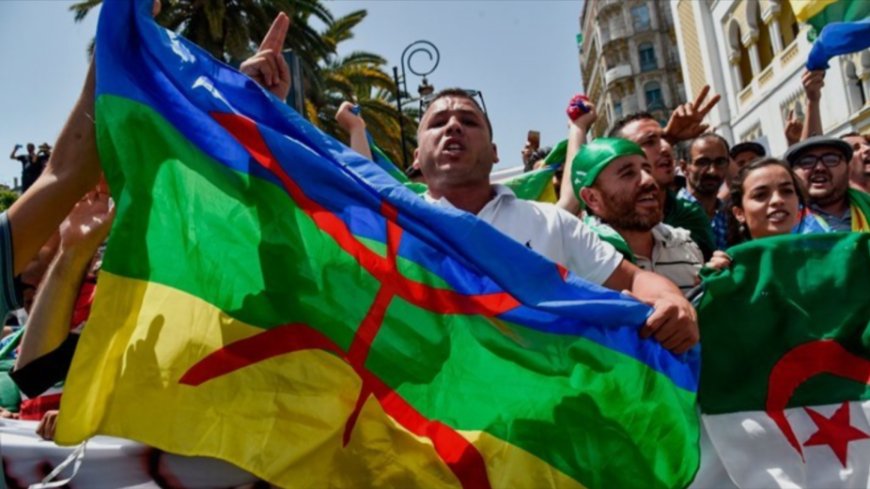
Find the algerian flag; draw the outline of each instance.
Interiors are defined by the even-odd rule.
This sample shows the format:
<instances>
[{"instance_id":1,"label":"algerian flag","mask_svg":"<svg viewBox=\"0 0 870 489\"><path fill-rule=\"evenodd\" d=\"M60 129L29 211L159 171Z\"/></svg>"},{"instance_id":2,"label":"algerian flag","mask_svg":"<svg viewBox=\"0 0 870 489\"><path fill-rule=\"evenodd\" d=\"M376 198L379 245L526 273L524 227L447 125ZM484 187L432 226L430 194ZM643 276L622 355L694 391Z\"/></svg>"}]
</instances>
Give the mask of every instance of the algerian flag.
<instances>
[{"instance_id":1,"label":"algerian flag","mask_svg":"<svg viewBox=\"0 0 870 489\"><path fill-rule=\"evenodd\" d=\"M870 326L870 236L863 233L838 233L808 236L785 236L754 241L729 250L733 257L732 268L705 278L706 294L698 308L703 348L700 405L709 442L695 486L712 483L705 469L721 463L731 480L718 487L733 483L742 488L803 488L870 487Z\"/></svg>"}]
</instances>

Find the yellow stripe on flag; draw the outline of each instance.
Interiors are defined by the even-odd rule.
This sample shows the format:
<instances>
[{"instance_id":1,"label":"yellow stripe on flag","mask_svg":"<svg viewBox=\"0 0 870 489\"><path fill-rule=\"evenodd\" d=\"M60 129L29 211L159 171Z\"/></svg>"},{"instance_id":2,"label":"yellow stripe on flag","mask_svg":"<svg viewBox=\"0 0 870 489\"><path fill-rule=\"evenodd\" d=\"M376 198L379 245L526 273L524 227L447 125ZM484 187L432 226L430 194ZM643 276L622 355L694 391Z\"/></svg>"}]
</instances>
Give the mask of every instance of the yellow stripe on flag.
<instances>
[{"instance_id":1,"label":"yellow stripe on flag","mask_svg":"<svg viewBox=\"0 0 870 489\"><path fill-rule=\"evenodd\" d=\"M866 216L862 213L860 208L857 205L853 204L850 207L852 227L852 232L870 232L870 225Z\"/></svg>"},{"instance_id":2,"label":"yellow stripe on flag","mask_svg":"<svg viewBox=\"0 0 870 489\"><path fill-rule=\"evenodd\" d=\"M841 0L790 0L796 19L800 22L806 22L811 18L823 11L828 6ZM857 0L861 2L866 0Z\"/></svg>"},{"instance_id":3,"label":"yellow stripe on flag","mask_svg":"<svg viewBox=\"0 0 870 489\"><path fill-rule=\"evenodd\" d=\"M101 272L97 299L67 380L56 439L61 444L76 444L98 433L128 438L182 455L210 456L227 460L277 485L299 487L458 487L458 480L436 453L429 439L415 436L386 415L375 397L367 399L345 447L343 439L346 422L353 411L362 382L345 360L322 350L308 350L277 356L193 386L178 383L185 372L208 355L232 342L262 333L262 329L237 321L199 298L167 286ZM475 445L487 462L487 470L494 487L582 487L574 481L528 452L481 432L458 432ZM203 325L194 331L190 325Z\"/></svg>"}]
</instances>

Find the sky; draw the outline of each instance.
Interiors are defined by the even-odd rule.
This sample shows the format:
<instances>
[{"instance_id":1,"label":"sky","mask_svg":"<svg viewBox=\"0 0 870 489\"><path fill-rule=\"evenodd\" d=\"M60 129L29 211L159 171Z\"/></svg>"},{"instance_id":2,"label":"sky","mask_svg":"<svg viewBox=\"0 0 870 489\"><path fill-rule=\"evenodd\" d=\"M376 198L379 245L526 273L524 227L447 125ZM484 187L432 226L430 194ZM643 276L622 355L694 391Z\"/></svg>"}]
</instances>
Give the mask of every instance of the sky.
<instances>
[{"instance_id":1,"label":"sky","mask_svg":"<svg viewBox=\"0 0 870 489\"><path fill-rule=\"evenodd\" d=\"M582 1L475 1L441 0L387 1L326 0L326 5L336 17L361 9L368 10L368 16L354 31L355 37L340 46L339 55L358 50L375 52L388 60L387 72L399 65L401 53L406 46L420 39L434 43L440 52L440 63L427 80L437 88L458 87L482 91L492 124L500 158L496 171L521 164L520 153L529 130L540 130L542 145L551 145L567 135L567 119L564 112L570 98L581 91L580 71L576 38ZM94 12L81 23L75 23L68 7L74 2L63 0L0 0L0 44L6 72L0 80L0 183L11 185L14 177L20 178L20 163L7 157L15 144L54 142L79 93L87 67L86 49L95 32L97 16ZM421 79L408 72L408 91L415 94ZM427 68L424 54L412 60L416 69Z\"/></svg>"}]
</instances>

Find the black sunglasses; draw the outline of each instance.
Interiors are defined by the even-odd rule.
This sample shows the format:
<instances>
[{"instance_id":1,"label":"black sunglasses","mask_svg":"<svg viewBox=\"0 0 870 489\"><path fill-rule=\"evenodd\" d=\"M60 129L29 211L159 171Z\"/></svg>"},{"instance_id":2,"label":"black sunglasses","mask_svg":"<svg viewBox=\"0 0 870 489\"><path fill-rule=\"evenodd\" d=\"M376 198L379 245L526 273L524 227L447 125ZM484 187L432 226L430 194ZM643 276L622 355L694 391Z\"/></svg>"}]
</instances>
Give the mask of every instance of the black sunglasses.
<instances>
[{"instance_id":1,"label":"black sunglasses","mask_svg":"<svg viewBox=\"0 0 870 489\"><path fill-rule=\"evenodd\" d=\"M487 111L484 99L482 93L478 90L466 89L462 89L463 92L473 100L474 100L481 109L484 114L487 114ZM426 111L429 106L434 101L437 94L434 93L421 97L420 102L420 112L422 113Z\"/></svg>"},{"instance_id":2,"label":"black sunglasses","mask_svg":"<svg viewBox=\"0 0 870 489\"><path fill-rule=\"evenodd\" d=\"M825 167L832 168L837 166L846 159L841 154L835 153L827 153L819 156L813 155L806 155L801 157L795 161L794 166L803 169L810 169L815 168L819 161L821 161Z\"/></svg>"}]
</instances>

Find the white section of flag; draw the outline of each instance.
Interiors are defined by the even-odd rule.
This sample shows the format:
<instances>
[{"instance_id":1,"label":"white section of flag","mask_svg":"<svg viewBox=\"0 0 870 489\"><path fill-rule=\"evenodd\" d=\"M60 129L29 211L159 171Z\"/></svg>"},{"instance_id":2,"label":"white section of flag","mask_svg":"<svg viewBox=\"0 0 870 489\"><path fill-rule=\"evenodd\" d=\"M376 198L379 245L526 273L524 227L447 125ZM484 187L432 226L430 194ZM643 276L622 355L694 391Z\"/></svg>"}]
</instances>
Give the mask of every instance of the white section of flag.
<instances>
[{"instance_id":1,"label":"white section of flag","mask_svg":"<svg viewBox=\"0 0 870 489\"><path fill-rule=\"evenodd\" d=\"M691 487L695 489L733 488L750 489L777 488L787 489L804 488L808 489L823 488L870 488L870 438L853 440L847 444L847 456L845 468L831 447L824 445L803 446L819 429L805 409L805 407L786 409L786 416L803 451L804 460L775 423L764 411L749 411L727 414L702 416L702 463L697 477ZM870 435L870 401L848 403L850 426ZM809 407L827 418L831 418L842 404Z\"/></svg>"}]
</instances>

